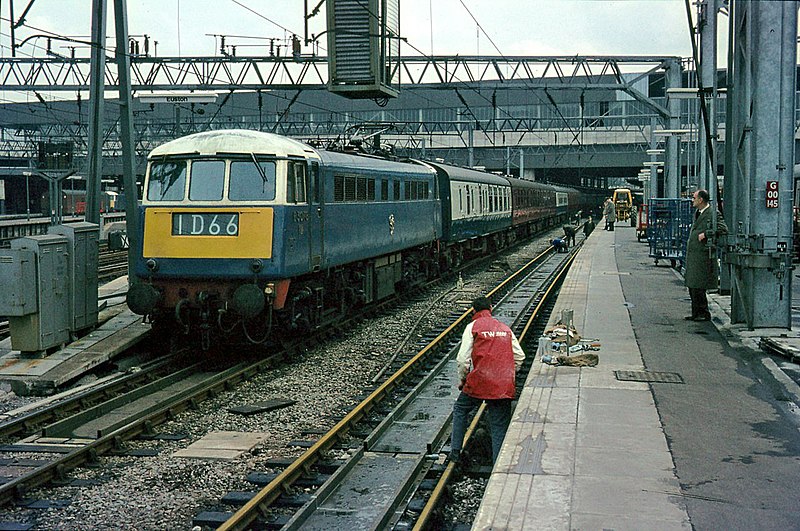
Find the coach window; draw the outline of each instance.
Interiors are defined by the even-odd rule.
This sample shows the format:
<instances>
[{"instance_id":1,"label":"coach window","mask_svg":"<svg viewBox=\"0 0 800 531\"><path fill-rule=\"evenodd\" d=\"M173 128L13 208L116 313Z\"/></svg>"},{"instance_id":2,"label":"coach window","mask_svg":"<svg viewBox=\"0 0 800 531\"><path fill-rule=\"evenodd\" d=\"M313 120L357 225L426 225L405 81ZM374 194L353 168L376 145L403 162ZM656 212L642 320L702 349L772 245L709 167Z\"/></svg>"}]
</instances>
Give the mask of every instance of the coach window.
<instances>
[{"instance_id":1,"label":"coach window","mask_svg":"<svg viewBox=\"0 0 800 531\"><path fill-rule=\"evenodd\" d=\"M393 200L395 201L399 201L401 196L401 185L400 180L397 180L393 181Z\"/></svg>"},{"instance_id":2,"label":"coach window","mask_svg":"<svg viewBox=\"0 0 800 531\"><path fill-rule=\"evenodd\" d=\"M232 161L230 167L228 198L235 201L248 200L271 201L275 200L275 163L271 161L249 161Z\"/></svg>"},{"instance_id":3,"label":"coach window","mask_svg":"<svg viewBox=\"0 0 800 531\"><path fill-rule=\"evenodd\" d=\"M147 196L148 200L155 201L181 201L184 197L186 178L186 161L161 161L161 162L151 162Z\"/></svg>"},{"instance_id":4,"label":"coach window","mask_svg":"<svg viewBox=\"0 0 800 531\"><path fill-rule=\"evenodd\" d=\"M306 167L305 163L297 162L289 162L287 176L287 203L301 203L306 202Z\"/></svg>"},{"instance_id":5,"label":"coach window","mask_svg":"<svg viewBox=\"0 0 800 531\"><path fill-rule=\"evenodd\" d=\"M191 174L189 190L189 199L195 201L218 201L222 199L224 179L225 162L221 160L207 160L203 161L193 161L191 165Z\"/></svg>"},{"instance_id":6,"label":"coach window","mask_svg":"<svg viewBox=\"0 0 800 531\"><path fill-rule=\"evenodd\" d=\"M380 200L383 201L388 201L389 195L389 181L386 179L382 179L381 182L381 193Z\"/></svg>"}]
</instances>

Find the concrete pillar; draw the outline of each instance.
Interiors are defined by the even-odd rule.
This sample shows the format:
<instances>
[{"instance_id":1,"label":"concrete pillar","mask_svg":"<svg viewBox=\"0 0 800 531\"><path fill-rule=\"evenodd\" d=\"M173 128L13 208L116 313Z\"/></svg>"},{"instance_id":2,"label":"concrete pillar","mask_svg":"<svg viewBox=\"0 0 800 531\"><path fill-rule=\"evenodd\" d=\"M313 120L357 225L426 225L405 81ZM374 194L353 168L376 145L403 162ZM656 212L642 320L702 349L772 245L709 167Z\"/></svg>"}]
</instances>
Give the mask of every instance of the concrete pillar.
<instances>
[{"instance_id":1,"label":"concrete pillar","mask_svg":"<svg viewBox=\"0 0 800 531\"><path fill-rule=\"evenodd\" d=\"M128 38L127 13L126 0L114 0L115 16L116 50L116 60L118 72L119 110L120 137L122 149L123 186L126 202L126 230L129 244L128 261L129 284L134 284L137 280L134 274L134 268L140 254L139 237L138 190L136 185L135 162L135 145L132 110L132 98L130 64L130 56L126 53Z\"/></svg>"},{"instance_id":2,"label":"concrete pillar","mask_svg":"<svg viewBox=\"0 0 800 531\"><path fill-rule=\"evenodd\" d=\"M105 46L107 9L107 0L92 0L91 40L92 44L90 62L89 112L88 123L88 152L86 211L85 220L91 223L100 224L100 204L102 165L103 128L104 120ZM127 42L123 49L127 51Z\"/></svg>"}]
</instances>

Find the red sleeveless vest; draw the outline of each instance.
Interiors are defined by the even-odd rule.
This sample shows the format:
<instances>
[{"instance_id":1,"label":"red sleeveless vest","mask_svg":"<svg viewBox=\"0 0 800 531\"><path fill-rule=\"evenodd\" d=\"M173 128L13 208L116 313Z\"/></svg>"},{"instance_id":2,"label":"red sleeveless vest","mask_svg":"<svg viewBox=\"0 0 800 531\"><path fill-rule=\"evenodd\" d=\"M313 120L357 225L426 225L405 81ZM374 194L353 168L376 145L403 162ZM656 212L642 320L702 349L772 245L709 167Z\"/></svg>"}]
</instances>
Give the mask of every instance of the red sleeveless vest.
<instances>
[{"instance_id":1,"label":"red sleeveless vest","mask_svg":"<svg viewBox=\"0 0 800 531\"><path fill-rule=\"evenodd\" d=\"M473 368L468 374L462 391L472 397L482 399L494 399L515 398L515 365L512 344L512 333L509 327L493 318L487 309L474 314L472 333L474 342L471 355Z\"/></svg>"}]
</instances>

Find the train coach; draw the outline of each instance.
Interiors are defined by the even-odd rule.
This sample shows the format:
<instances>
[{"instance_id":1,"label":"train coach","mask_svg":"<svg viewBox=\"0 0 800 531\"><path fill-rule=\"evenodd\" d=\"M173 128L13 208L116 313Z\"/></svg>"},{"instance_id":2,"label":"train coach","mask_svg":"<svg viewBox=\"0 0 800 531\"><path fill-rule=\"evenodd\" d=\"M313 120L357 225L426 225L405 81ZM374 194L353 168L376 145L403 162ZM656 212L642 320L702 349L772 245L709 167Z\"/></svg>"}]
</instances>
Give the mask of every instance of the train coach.
<instances>
[{"instance_id":1,"label":"train coach","mask_svg":"<svg viewBox=\"0 0 800 531\"><path fill-rule=\"evenodd\" d=\"M286 137L257 131L228 130L200 133L170 141L149 154L141 210L141 257L134 272L140 280L128 293L129 308L168 330L175 328L201 338L204 346L220 335L260 344L275 334L307 331L340 318L354 307L380 300L406 287L437 276L467 258L508 245L534 224L555 224L569 212L569 190L442 164L417 161L400 162L376 157L320 150ZM515 211L515 196L530 198Z\"/></svg>"}]
</instances>

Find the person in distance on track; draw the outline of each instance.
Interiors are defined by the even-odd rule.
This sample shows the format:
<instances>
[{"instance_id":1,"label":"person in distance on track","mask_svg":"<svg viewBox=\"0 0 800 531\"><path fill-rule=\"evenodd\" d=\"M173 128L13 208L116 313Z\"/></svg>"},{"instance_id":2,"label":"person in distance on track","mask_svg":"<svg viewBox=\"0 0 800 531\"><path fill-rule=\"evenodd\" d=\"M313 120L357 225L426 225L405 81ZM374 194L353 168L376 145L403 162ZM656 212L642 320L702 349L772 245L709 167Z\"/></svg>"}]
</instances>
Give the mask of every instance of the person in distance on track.
<instances>
[{"instance_id":1,"label":"person in distance on track","mask_svg":"<svg viewBox=\"0 0 800 531\"><path fill-rule=\"evenodd\" d=\"M511 418L511 402L515 395L515 376L526 356L516 337L509 327L491 316L492 305L487 297L482 296L475 299L472 304L474 314L471 322L463 332L461 344L457 355L458 387L461 392L454 405L450 460L459 462L463 441L472 411L485 401L492 443L493 463L497 460L500 448Z\"/></svg>"},{"instance_id":2,"label":"person in distance on track","mask_svg":"<svg viewBox=\"0 0 800 531\"><path fill-rule=\"evenodd\" d=\"M560 238L554 238L551 242L557 253L568 253L568 247L567 243L564 239Z\"/></svg>"},{"instance_id":3,"label":"person in distance on track","mask_svg":"<svg viewBox=\"0 0 800 531\"><path fill-rule=\"evenodd\" d=\"M564 225L562 228L564 232L565 236L565 240L567 244L574 246L576 242L576 235L577 231L575 227L571 225Z\"/></svg>"},{"instance_id":4,"label":"person in distance on track","mask_svg":"<svg viewBox=\"0 0 800 531\"><path fill-rule=\"evenodd\" d=\"M595 224L591 215L590 215L583 227L583 233L585 237L588 237L594 229L595 228Z\"/></svg>"}]
</instances>

